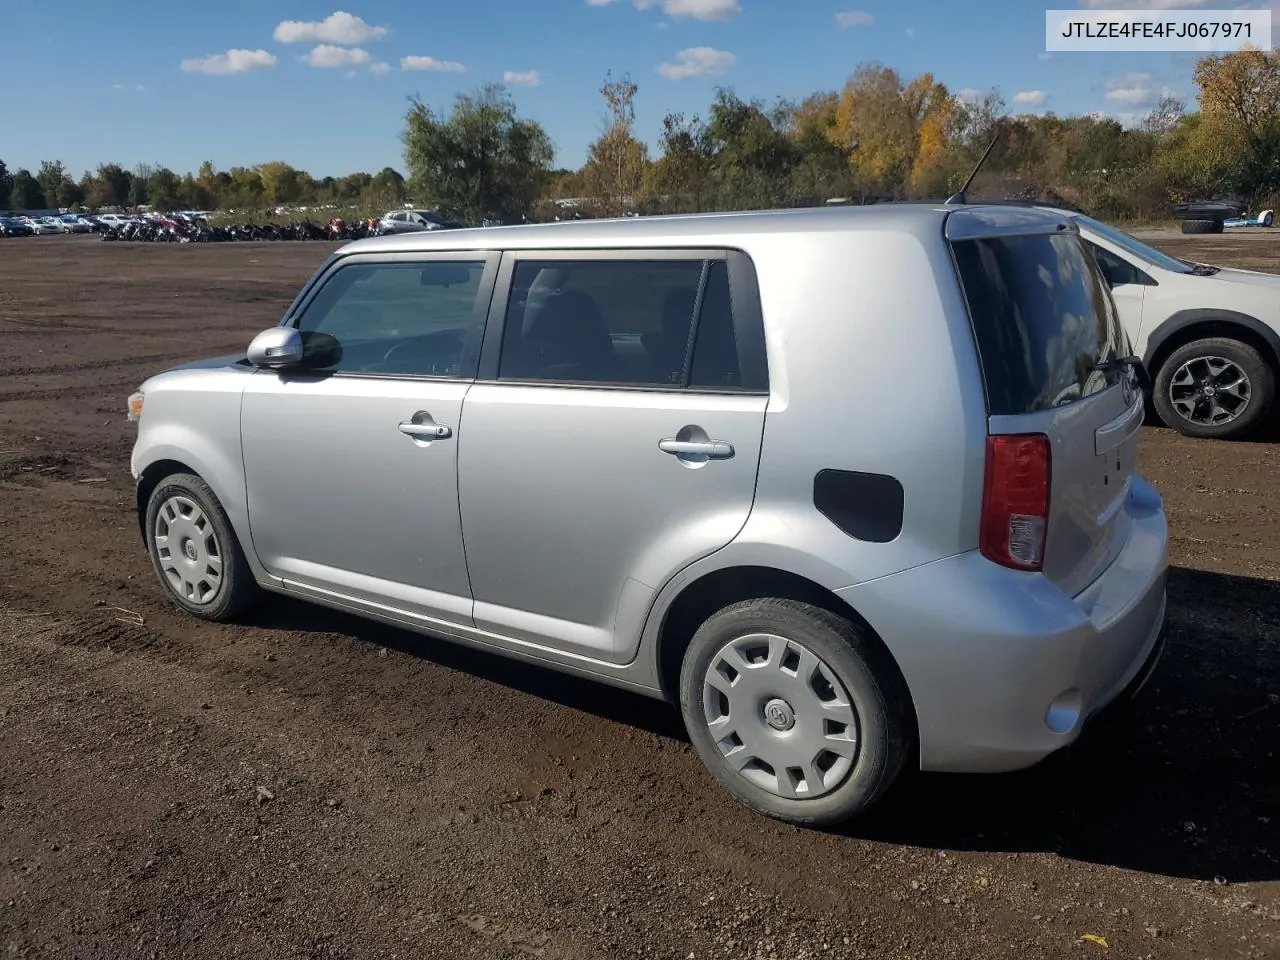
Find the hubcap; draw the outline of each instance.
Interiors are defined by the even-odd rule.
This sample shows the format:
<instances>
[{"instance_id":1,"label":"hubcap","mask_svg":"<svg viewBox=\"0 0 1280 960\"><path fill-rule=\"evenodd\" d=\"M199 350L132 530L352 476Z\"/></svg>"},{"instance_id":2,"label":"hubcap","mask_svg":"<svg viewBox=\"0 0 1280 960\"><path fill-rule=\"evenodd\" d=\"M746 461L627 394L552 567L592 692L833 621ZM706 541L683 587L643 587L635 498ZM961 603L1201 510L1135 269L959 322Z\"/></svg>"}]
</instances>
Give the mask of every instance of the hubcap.
<instances>
[{"instance_id":1,"label":"hubcap","mask_svg":"<svg viewBox=\"0 0 1280 960\"><path fill-rule=\"evenodd\" d=\"M727 642L713 657L704 677L703 700L705 723L726 763L747 780L772 794L789 799L809 799L827 794L842 784L854 767L858 748L858 721L850 696L834 671L805 645L773 634L751 634Z\"/></svg>"},{"instance_id":2,"label":"hubcap","mask_svg":"<svg viewBox=\"0 0 1280 960\"><path fill-rule=\"evenodd\" d=\"M157 513L153 531L153 540L163 576L172 591L187 602L202 606L214 602L220 593L223 582L224 555L216 534L207 516L196 502L185 495L175 494L164 501Z\"/></svg>"},{"instance_id":3,"label":"hubcap","mask_svg":"<svg viewBox=\"0 0 1280 960\"><path fill-rule=\"evenodd\" d=\"M1234 362L1221 357L1207 356L1191 359L1178 368L1170 381L1169 399L1176 412L1187 421L1202 426L1220 426L1232 422L1244 413L1251 401L1251 383L1244 371Z\"/></svg>"}]
</instances>

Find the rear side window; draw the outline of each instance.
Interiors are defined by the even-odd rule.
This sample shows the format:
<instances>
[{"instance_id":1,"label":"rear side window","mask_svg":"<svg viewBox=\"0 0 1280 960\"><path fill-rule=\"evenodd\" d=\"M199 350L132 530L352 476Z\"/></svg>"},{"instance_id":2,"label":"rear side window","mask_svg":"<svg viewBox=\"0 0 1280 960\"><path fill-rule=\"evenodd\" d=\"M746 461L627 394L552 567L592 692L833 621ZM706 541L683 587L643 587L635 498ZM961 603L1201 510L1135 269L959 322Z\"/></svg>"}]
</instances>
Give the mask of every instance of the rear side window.
<instances>
[{"instance_id":1,"label":"rear side window","mask_svg":"<svg viewBox=\"0 0 1280 960\"><path fill-rule=\"evenodd\" d=\"M694 259L652 260L639 259L523 260L514 269L498 373L499 379L727 390L741 389L743 385L727 267L723 261Z\"/></svg>"},{"instance_id":2,"label":"rear side window","mask_svg":"<svg viewBox=\"0 0 1280 960\"><path fill-rule=\"evenodd\" d=\"M1106 388L1117 374L1106 375L1095 370L1098 363L1128 352L1114 306L1099 268L1076 234L1060 233L961 240L952 245L977 344L991 416L1030 413L1072 403Z\"/></svg>"}]
</instances>

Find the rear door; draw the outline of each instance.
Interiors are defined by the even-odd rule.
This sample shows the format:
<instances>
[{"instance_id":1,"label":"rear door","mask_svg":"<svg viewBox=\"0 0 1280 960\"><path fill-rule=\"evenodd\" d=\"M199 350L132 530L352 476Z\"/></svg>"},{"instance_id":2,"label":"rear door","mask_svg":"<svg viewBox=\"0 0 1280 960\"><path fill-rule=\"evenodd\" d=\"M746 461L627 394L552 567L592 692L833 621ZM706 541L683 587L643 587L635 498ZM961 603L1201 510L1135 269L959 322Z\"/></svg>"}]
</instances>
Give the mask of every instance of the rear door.
<instances>
[{"instance_id":1,"label":"rear door","mask_svg":"<svg viewBox=\"0 0 1280 960\"><path fill-rule=\"evenodd\" d=\"M745 524L753 502L767 398L763 331L751 265L744 255L714 251L636 250L504 253L478 381L466 395L459 439L459 482L463 532L477 626L512 639L606 662L625 663L632 659L654 594L674 572L729 543Z\"/></svg>"},{"instance_id":2,"label":"rear door","mask_svg":"<svg viewBox=\"0 0 1280 960\"><path fill-rule=\"evenodd\" d=\"M1128 518L1124 507L1136 460L1144 406L1132 368L1106 362L1130 355L1130 349L1105 280L1073 224L1056 217L968 212L949 216L946 229L969 311L986 388L991 435L1044 433L1050 440L1050 506L1042 572L1071 596L1080 593L1110 564L1128 537Z\"/></svg>"}]
</instances>

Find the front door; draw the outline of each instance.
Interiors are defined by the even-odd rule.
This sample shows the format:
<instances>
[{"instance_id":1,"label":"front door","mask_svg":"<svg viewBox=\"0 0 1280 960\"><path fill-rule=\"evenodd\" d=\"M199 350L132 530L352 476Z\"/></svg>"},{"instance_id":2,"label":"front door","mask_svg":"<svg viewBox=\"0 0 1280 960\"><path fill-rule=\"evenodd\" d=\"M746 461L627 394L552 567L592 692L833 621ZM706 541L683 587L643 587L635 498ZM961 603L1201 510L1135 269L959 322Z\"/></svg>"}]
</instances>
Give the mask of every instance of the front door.
<instances>
[{"instance_id":1,"label":"front door","mask_svg":"<svg viewBox=\"0 0 1280 960\"><path fill-rule=\"evenodd\" d=\"M471 596L462 541L457 492L457 456L463 399L473 378L497 262L496 255L463 253L342 259L293 318L307 342L311 368L303 372L259 371L251 378L243 399L241 428L253 549L267 570L303 590L372 602L423 617L470 625Z\"/></svg>"},{"instance_id":2,"label":"front door","mask_svg":"<svg viewBox=\"0 0 1280 960\"><path fill-rule=\"evenodd\" d=\"M767 398L758 305L737 319L731 305L728 259L713 252L630 251L610 254L506 254L495 300L495 317L506 299L499 358L490 370L496 337L487 338L481 378L466 396L459 447L462 518L478 626L515 640L601 661L623 663L632 659L654 594L673 573L729 543L746 522L753 500Z\"/></svg>"}]
</instances>

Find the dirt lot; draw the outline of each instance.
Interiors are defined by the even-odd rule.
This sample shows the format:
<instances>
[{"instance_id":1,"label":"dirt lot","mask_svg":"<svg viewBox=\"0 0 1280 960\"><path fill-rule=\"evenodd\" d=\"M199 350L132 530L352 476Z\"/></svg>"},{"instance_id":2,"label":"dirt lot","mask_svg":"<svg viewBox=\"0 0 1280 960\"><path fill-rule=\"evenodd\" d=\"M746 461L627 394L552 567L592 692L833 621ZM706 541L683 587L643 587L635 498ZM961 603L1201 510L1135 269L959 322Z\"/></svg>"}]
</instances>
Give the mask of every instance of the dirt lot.
<instances>
[{"instance_id":1,"label":"dirt lot","mask_svg":"<svg viewBox=\"0 0 1280 960\"><path fill-rule=\"evenodd\" d=\"M124 399L144 377L177 361L236 350L278 317L299 284L332 249L323 243L144 247L55 237L0 242L0 956L61 957L752 958L978 958L1149 957L1200 960L1280 956L1280 444L1189 442L1162 428L1146 428L1142 466L1164 494L1174 533L1169 652L1131 718L1111 720L1035 770L1003 777L908 777L872 818L838 834L802 831L761 819L732 803L702 771L671 710L653 702L290 602L275 602L247 625L216 627L179 616L166 604L137 535L128 457L134 431L124 418ZM1280 237L1160 238L1173 253L1280 271Z\"/></svg>"}]
</instances>

